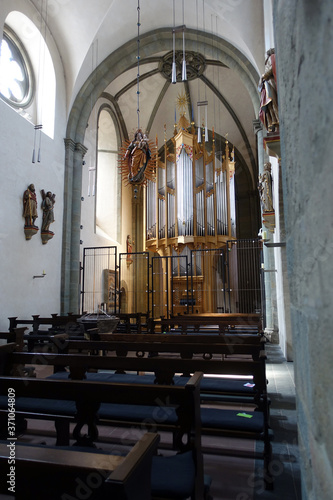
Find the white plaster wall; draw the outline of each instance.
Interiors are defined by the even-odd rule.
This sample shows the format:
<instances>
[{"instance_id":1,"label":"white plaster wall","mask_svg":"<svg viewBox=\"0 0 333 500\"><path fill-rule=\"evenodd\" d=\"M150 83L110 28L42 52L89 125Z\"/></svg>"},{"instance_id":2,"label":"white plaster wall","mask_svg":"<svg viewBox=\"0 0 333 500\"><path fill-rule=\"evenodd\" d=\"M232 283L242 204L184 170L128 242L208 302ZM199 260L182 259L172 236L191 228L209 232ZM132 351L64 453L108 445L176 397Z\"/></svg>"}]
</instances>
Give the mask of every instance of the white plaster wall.
<instances>
[{"instance_id":1,"label":"white plaster wall","mask_svg":"<svg viewBox=\"0 0 333 500\"><path fill-rule=\"evenodd\" d=\"M34 314L47 315L60 312L60 278L62 243L63 198L64 186L64 141L66 126L64 73L60 58L51 38L48 43L56 74L56 102L55 135L53 140L42 133L41 162L32 164L32 157L34 133L34 126L0 99L0 168L2 183L0 245L1 251L0 274L1 278L0 291L1 308L0 313L0 331L7 331L9 323L7 317L12 316L26 318ZM40 189L49 190L56 194L55 221L50 228L56 235L44 246L41 241L40 230L29 242L25 238L24 231L23 204L22 200L25 189L32 182L35 186L38 198L39 209L36 224L41 228L42 214ZM21 10L25 3L15 0L1 5L0 12L1 29L8 10ZM43 278L32 279L34 275L41 275L44 270L47 275Z\"/></svg>"}]
</instances>

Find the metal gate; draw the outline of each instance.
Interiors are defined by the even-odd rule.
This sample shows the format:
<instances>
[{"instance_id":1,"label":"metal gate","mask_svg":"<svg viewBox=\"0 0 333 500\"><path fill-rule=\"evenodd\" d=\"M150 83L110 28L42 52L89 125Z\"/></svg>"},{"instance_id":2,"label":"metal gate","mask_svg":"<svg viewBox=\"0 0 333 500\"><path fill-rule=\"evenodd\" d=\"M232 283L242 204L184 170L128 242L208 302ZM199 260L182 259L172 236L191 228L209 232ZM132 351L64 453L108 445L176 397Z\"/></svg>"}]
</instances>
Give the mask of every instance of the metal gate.
<instances>
[{"instance_id":1,"label":"metal gate","mask_svg":"<svg viewBox=\"0 0 333 500\"><path fill-rule=\"evenodd\" d=\"M223 313L262 313L263 295L263 285L261 277L262 243L260 239L227 240L226 249L208 249L192 250L185 255L161 256L152 257L150 266L149 252L123 253L119 254L119 267L117 263L117 246L84 248L82 282L82 312L94 312L101 309L109 314L126 313L141 313L154 318L175 316L179 314L212 312Z\"/></svg>"},{"instance_id":2,"label":"metal gate","mask_svg":"<svg viewBox=\"0 0 333 500\"><path fill-rule=\"evenodd\" d=\"M191 250L191 263L190 267L191 277L191 313L197 313L209 312L216 313L222 313L226 312L227 296L226 273L225 254L222 248L218 249L207 249Z\"/></svg>"},{"instance_id":3,"label":"metal gate","mask_svg":"<svg viewBox=\"0 0 333 500\"><path fill-rule=\"evenodd\" d=\"M92 247L84 248L83 253L82 282L82 289L81 293L82 305L82 312L93 313L102 310L110 314L116 314L117 294L118 285L117 276L117 246L110 247Z\"/></svg>"},{"instance_id":4,"label":"metal gate","mask_svg":"<svg viewBox=\"0 0 333 500\"><path fill-rule=\"evenodd\" d=\"M262 313L262 281L261 277L262 247L261 239L240 239L238 240L231 240L227 242L227 260L226 264L227 274L227 288L228 308L230 312L249 313Z\"/></svg>"},{"instance_id":5,"label":"metal gate","mask_svg":"<svg viewBox=\"0 0 333 500\"><path fill-rule=\"evenodd\" d=\"M187 254L182 256L161 256L152 258L152 317L157 318L164 316L168 318L172 316L185 313L189 311L190 299L188 267L189 266Z\"/></svg>"},{"instance_id":6,"label":"metal gate","mask_svg":"<svg viewBox=\"0 0 333 500\"><path fill-rule=\"evenodd\" d=\"M117 310L121 313L141 313L149 316L149 252L138 252L136 253L123 253L119 254L119 300L117 304Z\"/></svg>"}]
</instances>

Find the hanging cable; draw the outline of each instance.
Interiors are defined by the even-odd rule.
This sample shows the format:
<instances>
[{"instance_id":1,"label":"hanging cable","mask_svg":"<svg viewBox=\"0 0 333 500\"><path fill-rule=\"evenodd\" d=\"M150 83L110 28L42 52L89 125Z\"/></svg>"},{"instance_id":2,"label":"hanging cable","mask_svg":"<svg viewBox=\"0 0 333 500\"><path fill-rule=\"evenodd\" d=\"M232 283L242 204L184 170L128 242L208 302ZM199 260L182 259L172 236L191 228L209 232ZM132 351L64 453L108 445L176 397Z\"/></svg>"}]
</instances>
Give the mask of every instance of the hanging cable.
<instances>
[{"instance_id":1,"label":"hanging cable","mask_svg":"<svg viewBox=\"0 0 333 500\"><path fill-rule=\"evenodd\" d=\"M45 71L45 63L46 41L47 19L47 11L48 3L46 0L45 7L45 15L43 15L43 4L42 0L41 0L40 13L41 22L40 27L39 52L38 61L38 84L37 113L37 117L40 121L40 125L35 125L34 130L34 141L32 159L32 163L35 163L36 159L36 148L37 134L38 136L38 146L37 161L40 162L41 160L41 140L42 136L41 132L42 128L43 95L45 82L44 83ZM43 42L43 36L44 38L44 45Z\"/></svg>"},{"instance_id":2,"label":"hanging cable","mask_svg":"<svg viewBox=\"0 0 333 500\"><path fill-rule=\"evenodd\" d=\"M198 73L197 77L198 85L198 99L197 103L198 111L198 123L197 138L197 142L201 144L201 124L200 109L199 105L200 99L200 90L199 69L199 57L198 59ZM199 45L198 39L199 21L198 4L198 0L196 0L196 10L197 30L197 53L198 55Z\"/></svg>"},{"instance_id":3,"label":"hanging cable","mask_svg":"<svg viewBox=\"0 0 333 500\"><path fill-rule=\"evenodd\" d=\"M171 83L175 84L177 80L176 70L175 51L175 0L173 0L173 55L172 70Z\"/></svg>"},{"instance_id":4,"label":"hanging cable","mask_svg":"<svg viewBox=\"0 0 333 500\"><path fill-rule=\"evenodd\" d=\"M207 90L207 86L205 83L205 100L206 104L205 111L205 142L208 142L208 109ZM205 0L203 0L203 29L205 35ZM204 46L204 57L206 57L205 48Z\"/></svg>"},{"instance_id":5,"label":"hanging cable","mask_svg":"<svg viewBox=\"0 0 333 500\"><path fill-rule=\"evenodd\" d=\"M137 15L137 26L138 30L137 47L137 108L138 126L138 130L140 127L140 25L141 27L140 20L140 0L138 0Z\"/></svg>"}]
</instances>

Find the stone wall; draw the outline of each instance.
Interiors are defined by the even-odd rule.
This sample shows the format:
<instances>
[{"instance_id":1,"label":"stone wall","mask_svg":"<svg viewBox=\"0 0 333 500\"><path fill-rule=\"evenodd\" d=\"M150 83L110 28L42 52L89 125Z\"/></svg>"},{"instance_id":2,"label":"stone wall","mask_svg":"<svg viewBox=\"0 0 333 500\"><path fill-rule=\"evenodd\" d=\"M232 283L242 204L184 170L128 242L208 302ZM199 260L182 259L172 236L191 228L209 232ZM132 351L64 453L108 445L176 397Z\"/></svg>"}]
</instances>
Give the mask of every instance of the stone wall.
<instances>
[{"instance_id":1,"label":"stone wall","mask_svg":"<svg viewBox=\"0 0 333 500\"><path fill-rule=\"evenodd\" d=\"M278 74L278 88L281 129L282 171L285 206L287 254L290 292L299 429L299 441L302 460L302 478L303 500L333 499L333 424L331 416L333 412L332 381L333 355L332 330L333 320L332 293L333 275L333 206L332 197L333 175L331 151L333 136L333 108L332 104L333 88L333 34L332 27L333 5L331 0L316 2L312 0L300 0L296 2L285 0L274 1L274 21Z\"/></svg>"}]
</instances>

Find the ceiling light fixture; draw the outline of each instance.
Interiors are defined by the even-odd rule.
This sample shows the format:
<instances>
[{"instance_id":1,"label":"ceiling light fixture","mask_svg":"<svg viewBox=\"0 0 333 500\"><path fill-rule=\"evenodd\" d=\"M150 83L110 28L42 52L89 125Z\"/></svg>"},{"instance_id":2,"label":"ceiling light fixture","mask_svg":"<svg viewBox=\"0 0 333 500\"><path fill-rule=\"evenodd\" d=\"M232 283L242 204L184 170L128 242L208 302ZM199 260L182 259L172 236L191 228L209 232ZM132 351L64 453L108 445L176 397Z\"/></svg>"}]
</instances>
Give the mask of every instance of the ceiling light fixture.
<instances>
[{"instance_id":1,"label":"ceiling light fixture","mask_svg":"<svg viewBox=\"0 0 333 500\"><path fill-rule=\"evenodd\" d=\"M182 71L182 81L186 81L187 79L186 61L185 44L185 31L186 27L184 21L184 0L182 0L183 19L183 52Z\"/></svg>"},{"instance_id":2,"label":"ceiling light fixture","mask_svg":"<svg viewBox=\"0 0 333 500\"><path fill-rule=\"evenodd\" d=\"M173 44L173 55L172 70L171 83L174 84L177 82L176 66L175 55L175 35L176 31L175 24L175 0L173 0Z\"/></svg>"}]
</instances>

